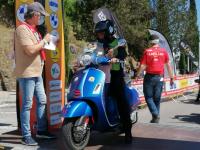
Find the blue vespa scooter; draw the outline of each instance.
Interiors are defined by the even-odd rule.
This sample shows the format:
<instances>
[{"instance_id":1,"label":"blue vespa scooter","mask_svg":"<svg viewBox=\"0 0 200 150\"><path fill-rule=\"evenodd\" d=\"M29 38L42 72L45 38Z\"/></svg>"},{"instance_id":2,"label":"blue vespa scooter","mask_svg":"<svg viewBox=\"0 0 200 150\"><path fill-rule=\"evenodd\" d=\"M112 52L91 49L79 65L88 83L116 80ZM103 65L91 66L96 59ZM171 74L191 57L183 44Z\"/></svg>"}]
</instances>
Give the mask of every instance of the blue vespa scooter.
<instances>
[{"instance_id":1,"label":"blue vespa scooter","mask_svg":"<svg viewBox=\"0 0 200 150\"><path fill-rule=\"evenodd\" d=\"M95 54L85 53L87 54L82 55L80 60L82 64L85 64L85 67L76 72L71 81L69 87L67 96L68 102L64 107L62 113L64 120L62 130L63 138L66 149L75 150L80 150L85 148L88 143L90 136L91 130L106 131L112 130L120 125L120 120L116 104L114 100L108 97L104 97L105 80L105 76L104 72L98 69L97 65L107 65L110 60L100 54L96 50ZM127 86L125 90L126 90L126 95L129 101L129 104L132 111L130 115L133 124L137 122L137 114L136 109L140 102L138 94L136 90L131 86ZM119 40L118 46L122 46L125 41Z\"/></svg>"}]
</instances>

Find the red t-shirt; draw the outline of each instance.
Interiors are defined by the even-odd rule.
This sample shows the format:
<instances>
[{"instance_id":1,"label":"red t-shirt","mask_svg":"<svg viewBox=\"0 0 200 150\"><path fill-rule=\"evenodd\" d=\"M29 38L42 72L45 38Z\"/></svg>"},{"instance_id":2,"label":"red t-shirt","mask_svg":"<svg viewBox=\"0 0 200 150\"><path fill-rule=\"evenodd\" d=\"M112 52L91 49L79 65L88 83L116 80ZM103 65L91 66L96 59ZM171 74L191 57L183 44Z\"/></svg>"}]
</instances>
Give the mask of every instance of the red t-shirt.
<instances>
[{"instance_id":1,"label":"red t-shirt","mask_svg":"<svg viewBox=\"0 0 200 150\"><path fill-rule=\"evenodd\" d=\"M145 51L140 63L146 65L146 72L152 74L158 74L163 75L164 73L164 65L169 62L169 57L167 51L163 48L158 47L160 46L154 46L150 48L145 50Z\"/></svg>"}]
</instances>

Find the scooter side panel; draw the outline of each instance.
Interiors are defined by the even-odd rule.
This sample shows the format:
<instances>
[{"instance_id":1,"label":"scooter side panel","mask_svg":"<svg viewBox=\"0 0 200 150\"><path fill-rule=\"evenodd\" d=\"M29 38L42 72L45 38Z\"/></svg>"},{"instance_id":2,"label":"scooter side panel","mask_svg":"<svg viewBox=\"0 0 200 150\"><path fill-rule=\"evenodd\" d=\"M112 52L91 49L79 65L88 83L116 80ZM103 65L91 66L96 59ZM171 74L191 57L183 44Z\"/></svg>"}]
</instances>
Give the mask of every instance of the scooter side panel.
<instances>
[{"instance_id":1,"label":"scooter side panel","mask_svg":"<svg viewBox=\"0 0 200 150\"><path fill-rule=\"evenodd\" d=\"M105 75L101 70L93 68L90 68L87 73L87 76L85 77L85 81L83 85L84 85L83 88L83 96L86 97L94 97L102 99L101 98L101 96L103 92L102 90L103 90L105 79Z\"/></svg>"},{"instance_id":2,"label":"scooter side panel","mask_svg":"<svg viewBox=\"0 0 200 150\"><path fill-rule=\"evenodd\" d=\"M92 110L88 104L86 102L82 101L72 101L70 102L66 105L65 106L62 111L62 114L64 118L80 117L81 116L91 116L93 115Z\"/></svg>"},{"instance_id":3,"label":"scooter side panel","mask_svg":"<svg viewBox=\"0 0 200 150\"><path fill-rule=\"evenodd\" d=\"M68 100L76 98L75 97L75 95L74 94L76 90L82 91L83 83L84 85L85 78L87 74L88 69L84 70L81 70L77 72L76 73L71 80L70 85L68 91L67 98ZM83 93L80 93L80 96L82 96L81 94Z\"/></svg>"}]
</instances>

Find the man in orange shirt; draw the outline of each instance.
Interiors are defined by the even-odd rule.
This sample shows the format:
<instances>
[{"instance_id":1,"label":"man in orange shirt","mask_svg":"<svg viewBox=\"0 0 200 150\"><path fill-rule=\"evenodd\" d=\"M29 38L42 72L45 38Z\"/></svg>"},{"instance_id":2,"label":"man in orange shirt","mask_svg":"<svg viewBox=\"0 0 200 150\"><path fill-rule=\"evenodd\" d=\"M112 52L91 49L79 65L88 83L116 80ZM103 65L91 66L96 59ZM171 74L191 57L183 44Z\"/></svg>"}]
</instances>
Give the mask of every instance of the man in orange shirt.
<instances>
[{"instance_id":1,"label":"man in orange shirt","mask_svg":"<svg viewBox=\"0 0 200 150\"><path fill-rule=\"evenodd\" d=\"M152 115L152 120L149 122L154 123L159 123L160 115L160 103L163 86L164 70L164 66L166 65L170 78L170 84L173 84L173 74L170 65L169 61L169 57L167 51L159 46L159 37L156 35L151 35L150 38L150 43L153 46L145 50L143 55L139 69L137 73L136 78L140 75L143 70L147 71L146 72L145 77L144 75L143 88L144 96L149 109Z\"/></svg>"}]
</instances>

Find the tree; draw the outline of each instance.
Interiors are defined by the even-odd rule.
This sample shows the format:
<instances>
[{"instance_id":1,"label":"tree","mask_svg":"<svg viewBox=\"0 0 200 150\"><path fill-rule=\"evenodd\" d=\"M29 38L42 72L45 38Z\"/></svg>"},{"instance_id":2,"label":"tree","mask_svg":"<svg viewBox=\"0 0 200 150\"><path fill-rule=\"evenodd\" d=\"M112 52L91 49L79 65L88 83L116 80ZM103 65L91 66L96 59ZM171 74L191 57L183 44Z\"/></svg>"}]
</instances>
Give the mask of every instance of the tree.
<instances>
[{"instance_id":1,"label":"tree","mask_svg":"<svg viewBox=\"0 0 200 150\"><path fill-rule=\"evenodd\" d=\"M96 0L77 0L75 4L75 11L72 17L73 23L73 29L76 34L75 33L76 38L80 40L85 39L83 40L90 41L95 39L95 37L93 35L93 30L94 26L92 18L92 10L94 10L104 5L104 1Z\"/></svg>"},{"instance_id":2,"label":"tree","mask_svg":"<svg viewBox=\"0 0 200 150\"><path fill-rule=\"evenodd\" d=\"M184 35L184 38L189 46L190 46L191 50L194 54L196 57L197 59L198 57L198 51L199 37L199 33L197 23L197 12L196 7L195 0L190 0L190 5L188 13L188 17L187 17L188 22L187 29Z\"/></svg>"},{"instance_id":3,"label":"tree","mask_svg":"<svg viewBox=\"0 0 200 150\"><path fill-rule=\"evenodd\" d=\"M14 14L15 10L14 5L14 0L1 0L0 7L0 13L1 11L0 16L0 22L8 26L14 26L15 24L15 12Z\"/></svg>"},{"instance_id":4,"label":"tree","mask_svg":"<svg viewBox=\"0 0 200 150\"><path fill-rule=\"evenodd\" d=\"M191 38L196 38L195 36L190 34L188 30L189 28L190 30L192 25L195 25L195 21L191 22L189 26L191 15L190 18L188 14L189 10L190 2L189 0L180 0L176 1L172 0L153 0L154 4L154 9L156 10L155 23L153 24L156 29L160 32L164 34L168 40L169 44L172 49L173 53L178 56L179 54L180 56L179 67L181 70L188 67L186 63L185 58L186 57L183 51L182 52L179 46L181 41L187 41L185 37L190 35L193 37Z\"/></svg>"},{"instance_id":5,"label":"tree","mask_svg":"<svg viewBox=\"0 0 200 150\"><path fill-rule=\"evenodd\" d=\"M65 71L66 81L66 85L65 83L66 87L68 85L67 82L68 84L69 74L70 68L68 66L70 58L69 47L69 40L68 38L70 27L72 24L72 14L73 14L75 10L74 7L75 1L73 0L64 0L63 3L63 9L64 7L63 11L64 25L64 34L65 40L64 38L65 50L65 65L66 73Z\"/></svg>"},{"instance_id":6,"label":"tree","mask_svg":"<svg viewBox=\"0 0 200 150\"><path fill-rule=\"evenodd\" d=\"M94 24L93 25L92 14L92 10L98 9L99 8L103 6L107 7L115 13L124 32L125 38L128 42L129 49L135 54L138 56L141 55L141 54L143 50L146 46L146 36L147 30L145 29L149 28L150 23L149 21L149 17L151 13L148 0L142 0L138 1L134 0L102 0L80 0L76 2L76 6L75 7L76 11L74 15L72 16L74 17L73 21L73 28L76 33L76 37L79 39L83 39L87 41L90 41L95 39L93 32Z\"/></svg>"},{"instance_id":7,"label":"tree","mask_svg":"<svg viewBox=\"0 0 200 150\"><path fill-rule=\"evenodd\" d=\"M185 74L187 69L186 61L186 57L185 53L181 53L180 57L179 66L180 74Z\"/></svg>"},{"instance_id":8,"label":"tree","mask_svg":"<svg viewBox=\"0 0 200 150\"><path fill-rule=\"evenodd\" d=\"M129 50L139 59L141 56L143 52L143 51L147 46L147 38L148 34L147 30L150 26L151 11L149 3L149 1L145 0L136 1L134 0L125 0L123 1L119 1L119 2L114 9L124 32L125 38L128 42Z\"/></svg>"}]
</instances>

